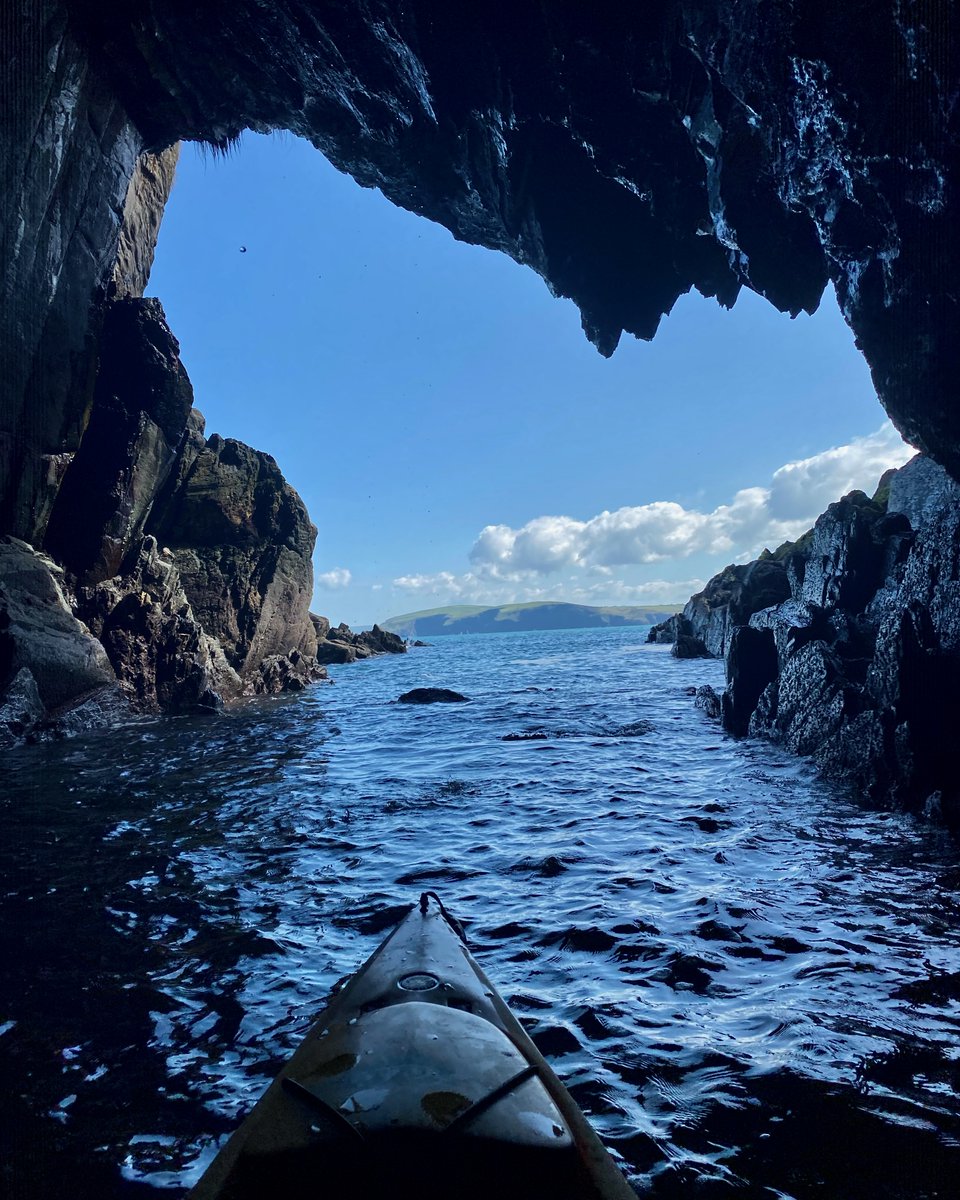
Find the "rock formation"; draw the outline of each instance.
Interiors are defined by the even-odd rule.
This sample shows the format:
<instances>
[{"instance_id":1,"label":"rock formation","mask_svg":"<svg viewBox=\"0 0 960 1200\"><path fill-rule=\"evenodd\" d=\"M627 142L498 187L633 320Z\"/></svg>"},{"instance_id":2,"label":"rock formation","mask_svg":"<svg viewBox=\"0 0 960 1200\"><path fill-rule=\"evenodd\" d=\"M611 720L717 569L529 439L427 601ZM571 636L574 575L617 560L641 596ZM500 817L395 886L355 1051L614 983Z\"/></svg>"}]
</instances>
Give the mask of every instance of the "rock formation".
<instances>
[{"instance_id":1,"label":"rock formation","mask_svg":"<svg viewBox=\"0 0 960 1200\"><path fill-rule=\"evenodd\" d=\"M317 659L323 663L346 663L384 653L405 653L407 649L405 642L399 636L374 625L371 630L355 634L344 622L332 629L329 621L324 618L313 617L318 638Z\"/></svg>"},{"instance_id":2,"label":"rock formation","mask_svg":"<svg viewBox=\"0 0 960 1200\"><path fill-rule=\"evenodd\" d=\"M469 698L451 689L432 687L424 688L416 688L401 695L398 699L398 703L414 705L424 705L438 703L467 703Z\"/></svg>"},{"instance_id":3,"label":"rock formation","mask_svg":"<svg viewBox=\"0 0 960 1200\"><path fill-rule=\"evenodd\" d=\"M83 707L90 718L97 711L117 716L124 708L114 671L103 646L73 614L66 594L64 572L54 562L17 538L0 537L0 682L7 684L0 700L0 747L36 732L72 710Z\"/></svg>"},{"instance_id":4,"label":"rock formation","mask_svg":"<svg viewBox=\"0 0 960 1200\"><path fill-rule=\"evenodd\" d=\"M954 734L960 717L960 696L956 684L960 657L960 488L940 466L919 455L903 468L885 476L873 499L855 491L829 507L807 535L761 561L778 561L789 581L789 598L745 615L739 595L720 585L731 569L716 577L696 599L707 627L732 629L726 644L727 688L723 698L723 723L731 733L768 736L799 754L810 755L826 775L850 785L873 801L932 811L960 825L960 747ZM707 596L714 598L713 611L705 612Z\"/></svg>"},{"instance_id":5,"label":"rock formation","mask_svg":"<svg viewBox=\"0 0 960 1200\"><path fill-rule=\"evenodd\" d=\"M24 308L5 330L25 353L13 390L19 406L28 390L45 415L22 449L50 453L70 437L79 417L91 304L113 275L119 224L139 150L162 150L185 136L224 146L244 128L286 128L312 140L335 164L402 205L446 224L456 236L507 252L579 304L586 333L608 354L623 330L651 337L663 313L691 286L729 305L745 285L791 313L815 308L829 278L872 368L881 399L907 437L954 471L960 466L960 417L948 397L958 372L955 215L951 210L958 136L953 98L958 78L956 32L949 0L880 0L868 9L809 0L772 6L765 0L665 0L638 15L631 6L547 6L528 0L493 10L429 0L376 0L364 5L210 0L201 19L181 4L110 7L93 0L26 0L8 33L22 100L3 151L5 263L10 261ZM61 341L72 354L46 353Z\"/></svg>"},{"instance_id":6,"label":"rock formation","mask_svg":"<svg viewBox=\"0 0 960 1200\"><path fill-rule=\"evenodd\" d=\"M805 0L666 0L638 11L631 5L452 5L444 0L377 0L356 4L245 0L110 6L91 0L21 0L1 24L5 121L0 132L0 255L5 273L0 318L0 531L68 556L83 595L128 570L151 578L160 627L181 586L194 620L215 627L232 670L253 687L262 662L293 652L309 662L317 631L306 615L298 558L309 534L267 458L228 441L204 442L157 314L140 301L178 138L197 138L222 149L244 128L284 128L308 138L339 167L408 209L444 223L458 237L506 252L579 304L586 334L606 354L624 331L650 338L679 295L693 287L727 305L747 286L784 311L814 310L829 280L870 366L881 401L906 437L960 479L960 437L956 203L958 44L950 0L880 0L868 6ZM919 726L941 729L912 680L916 672L940 681L952 654L948 488L936 489L941 514L891 525L856 498L785 559L717 583L731 598L690 613L687 651L728 649L778 602L749 593L789 585L793 617L775 620L756 644L775 644L781 688L762 692L757 709L785 737L791 693L782 655L805 663L843 729L854 724L894 775L870 782L874 792L923 791L942 757ZM98 516L73 537L70 495L90 495ZM240 500L254 502L256 517L227 532ZM234 571L242 582L237 600L224 601L221 584ZM125 353L139 361L143 387L121 368ZM155 573L169 549L180 582ZM130 603L122 586L105 620ZM261 680L285 676L274 662Z\"/></svg>"}]
</instances>

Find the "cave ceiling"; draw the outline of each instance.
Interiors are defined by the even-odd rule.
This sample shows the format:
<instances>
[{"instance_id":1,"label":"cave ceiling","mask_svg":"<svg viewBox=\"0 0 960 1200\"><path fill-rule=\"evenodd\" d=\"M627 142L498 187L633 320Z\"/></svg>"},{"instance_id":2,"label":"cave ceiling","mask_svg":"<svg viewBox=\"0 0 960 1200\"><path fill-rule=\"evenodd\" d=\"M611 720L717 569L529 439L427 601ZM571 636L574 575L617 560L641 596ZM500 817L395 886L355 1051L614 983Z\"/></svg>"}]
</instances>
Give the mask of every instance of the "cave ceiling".
<instances>
[{"instance_id":1,"label":"cave ceiling","mask_svg":"<svg viewBox=\"0 0 960 1200\"><path fill-rule=\"evenodd\" d=\"M815 310L829 281L870 365L880 398L905 437L960 475L960 421L952 398L958 376L955 206L958 79L956 20L949 0L672 0L599 4L525 0L472 4L435 0L207 0L140 0L117 8L92 0L72 0L71 21L149 147L159 149L182 137L225 147L244 129L285 129L307 138L338 167L403 207L446 225L459 238L502 251L538 272L554 292L578 303L585 333L604 355L612 353L623 331L649 339L678 296L694 288L728 306L746 286L790 314Z\"/></svg>"}]
</instances>

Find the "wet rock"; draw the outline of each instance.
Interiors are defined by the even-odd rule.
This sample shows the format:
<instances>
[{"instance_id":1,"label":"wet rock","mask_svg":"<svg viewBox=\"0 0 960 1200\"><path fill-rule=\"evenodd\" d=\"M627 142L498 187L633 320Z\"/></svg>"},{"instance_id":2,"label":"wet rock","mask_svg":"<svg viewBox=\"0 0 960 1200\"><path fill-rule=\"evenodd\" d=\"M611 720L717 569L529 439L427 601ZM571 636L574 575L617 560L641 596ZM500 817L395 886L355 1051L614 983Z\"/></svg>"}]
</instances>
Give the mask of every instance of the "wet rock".
<instances>
[{"instance_id":1,"label":"wet rock","mask_svg":"<svg viewBox=\"0 0 960 1200\"><path fill-rule=\"evenodd\" d=\"M256 673L247 679L244 689L246 694L273 695L281 693L302 691L312 684L327 678L327 672L315 657L304 655L295 649L288 655L271 655L262 661Z\"/></svg>"},{"instance_id":2,"label":"wet rock","mask_svg":"<svg viewBox=\"0 0 960 1200\"><path fill-rule=\"evenodd\" d=\"M648 633L646 640L647 644L668 644L672 645L676 642L681 630L682 615L678 613L671 616L664 621L652 626Z\"/></svg>"},{"instance_id":3,"label":"wet rock","mask_svg":"<svg viewBox=\"0 0 960 1200\"><path fill-rule=\"evenodd\" d=\"M324 626L317 626L318 635L322 632L316 653L319 661L326 663L347 663L385 653L405 653L408 647L402 638L375 625L371 630L355 633L344 623L332 629L326 618L313 618L324 622Z\"/></svg>"},{"instance_id":4,"label":"wet rock","mask_svg":"<svg viewBox=\"0 0 960 1200\"><path fill-rule=\"evenodd\" d=\"M0 696L0 748L8 747L19 744L46 717L46 710L42 702L34 679L28 667L21 667Z\"/></svg>"},{"instance_id":5,"label":"wet rock","mask_svg":"<svg viewBox=\"0 0 960 1200\"><path fill-rule=\"evenodd\" d=\"M722 710L721 698L710 685L703 685L696 689L695 707L702 709L710 719L720 719Z\"/></svg>"},{"instance_id":6,"label":"wet rock","mask_svg":"<svg viewBox=\"0 0 960 1200\"><path fill-rule=\"evenodd\" d=\"M531 1038L541 1054L550 1057L558 1057L579 1051L581 1047L580 1042L572 1032L564 1026L551 1026L534 1030L531 1034Z\"/></svg>"},{"instance_id":7,"label":"wet rock","mask_svg":"<svg viewBox=\"0 0 960 1200\"><path fill-rule=\"evenodd\" d=\"M85 586L116 576L127 553L141 539L155 502L173 470L185 434L193 400L192 387L179 358L179 345L168 328L161 305L154 299L124 299L108 307L101 337L98 375L90 419L79 446L65 474L47 529L45 548Z\"/></svg>"},{"instance_id":8,"label":"wet rock","mask_svg":"<svg viewBox=\"0 0 960 1200\"><path fill-rule=\"evenodd\" d=\"M34 681L41 702L46 710L52 710L116 682L116 676L104 648L85 624L75 617L65 593L64 573L49 559L18 539L3 536L0 540L0 685L14 680L25 667ZM29 688L24 678L22 686Z\"/></svg>"},{"instance_id":9,"label":"wet rock","mask_svg":"<svg viewBox=\"0 0 960 1200\"><path fill-rule=\"evenodd\" d=\"M116 725L131 718L131 706L122 688L115 685L108 685L69 703L50 713L32 730L29 740L34 741L58 740L88 732L92 729Z\"/></svg>"},{"instance_id":10,"label":"wet rock","mask_svg":"<svg viewBox=\"0 0 960 1200\"><path fill-rule=\"evenodd\" d=\"M192 610L175 563L159 551L155 539L146 536L138 550L126 560L122 574L78 592L78 608L106 650L125 695L137 710L148 712L217 707L225 699L237 698L243 691L243 681L228 662L219 643L204 630Z\"/></svg>"},{"instance_id":11,"label":"wet rock","mask_svg":"<svg viewBox=\"0 0 960 1200\"><path fill-rule=\"evenodd\" d=\"M724 728L738 737L748 732L750 718L764 689L776 678L778 665L776 647L772 633L768 630L756 630L747 625L734 629L726 663L727 684L722 699L722 716Z\"/></svg>"},{"instance_id":12,"label":"wet rock","mask_svg":"<svg viewBox=\"0 0 960 1200\"><path fill-rule=\"evenodd\" d=\"M884 530L880 523L886 511L862 492L854 491L830 506L814 525L808 548L806 565L799 595L794 598L822 608L841 608L852 613L862 612L885 579Z\"/></svg>"},{"instance_id":13,"label":"wet rock","mask_svg":"<svg viewBox=\"0 0 960 1200\"><path fill-rule=\"evenodd\" d=\"M398 698L399 703L423 705L437 703L452 703L469 702L467 697L455 691L442 688L427 687L429 688L417 688L405 693Z\"/></svg>"},{"instance_id":14,"label":"wet rock","mask_svg":"<svg viewBox=\"0 0 960 1200\"><path fill-rule=\"evenodd\" d=\"M786 600L791 592L784 563L770 554L746 565L730 565L710 580L703 591L693 596L684 608L683 617L690 627L680 631L700 640L709 654L715 657L723 657L728 649L733 631L738 626L747 624L754 613Z\"/></svg>"},{"instance_id":15,"label":"wet rock","mask_svg":"<svg viewBox=\"0 0 960 1200\"><path fill-rule=\"evenodd\" d=\"M540 730L532 730L534 731L512 732L505 735L500 740L507 742L532 741L547 740L550 736L546 731Z\"/></svg>"},{"instance_id":16,"label":"wet rock","mask_svg":"<svg viewBox=\"0 0 960 1200\"><path fill-rule=\"evenodd\" d=\"M542 860L537 869L538 873L543 876L549 878L555 877L565 872L568 868L561 859L556 856L550 855Z\"/></svg>"},{"instance_id":17,"label":"wet rock","mask_svg":"<svg viewBox=\"0 0 960 1200\"><path fill-rule=\"evenodd\" d=\"M703 640L697 637L679 632L673 645L672 654L679 659L692 659L712 656Z\"/></svg>"}]
</instances>

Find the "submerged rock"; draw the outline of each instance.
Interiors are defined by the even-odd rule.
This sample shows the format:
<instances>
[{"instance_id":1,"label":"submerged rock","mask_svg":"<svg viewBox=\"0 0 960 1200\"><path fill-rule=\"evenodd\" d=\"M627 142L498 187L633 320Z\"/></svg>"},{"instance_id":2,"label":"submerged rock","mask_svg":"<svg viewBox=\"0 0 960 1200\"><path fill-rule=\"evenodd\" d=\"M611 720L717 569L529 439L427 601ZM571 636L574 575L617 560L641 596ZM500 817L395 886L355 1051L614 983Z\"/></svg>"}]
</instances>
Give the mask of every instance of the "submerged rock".
<instances>
[{"instance_id":1,"label":"submerged rock","mask_svg":"<svg viewBox=\"0 0 960 1200\"><path fill-rule=\"evenodd\" d=\"M405 693L398 698L398 703L413 704L453 703L468 702L468 697L450 689L428 687L429 688L417 688Z\"/></svg>"}]
</instances>

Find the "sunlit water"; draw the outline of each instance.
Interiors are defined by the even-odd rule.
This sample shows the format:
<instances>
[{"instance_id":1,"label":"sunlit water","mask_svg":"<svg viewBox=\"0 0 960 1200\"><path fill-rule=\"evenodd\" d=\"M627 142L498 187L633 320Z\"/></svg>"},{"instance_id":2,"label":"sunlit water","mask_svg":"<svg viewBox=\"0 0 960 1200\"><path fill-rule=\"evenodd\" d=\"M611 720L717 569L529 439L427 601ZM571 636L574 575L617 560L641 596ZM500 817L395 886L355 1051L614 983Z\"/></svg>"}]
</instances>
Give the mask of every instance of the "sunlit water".
<instances>
[{"instance_id":1,"label":"sunlit water","mask_svg":"<svg viewBox=\"0 0 960 1200\"><path fill-rule=\"evenodd\" d=\"M18 1196L181 1195L301 1038L334 982L358 966L422 889L435 889L466 926L475 953L639 1188L660 1196L949 1197L960 1179L960 872L956 844L909 817L867 811L817 781L807 766L764 744L731 741L692 703L690 687L723 681L717 662L679 662L629 629L441 638L430 648L331 670L337 681L293 699L249 705L218 718L168 719L7 754L0 767L3 871L0 1068L5 1081L0 1180ZM471 696L470 704L410 707L392 701L419 685L450 686ZM547 738L503 740L536 730Z\"/></svg>"}]
</instances>

